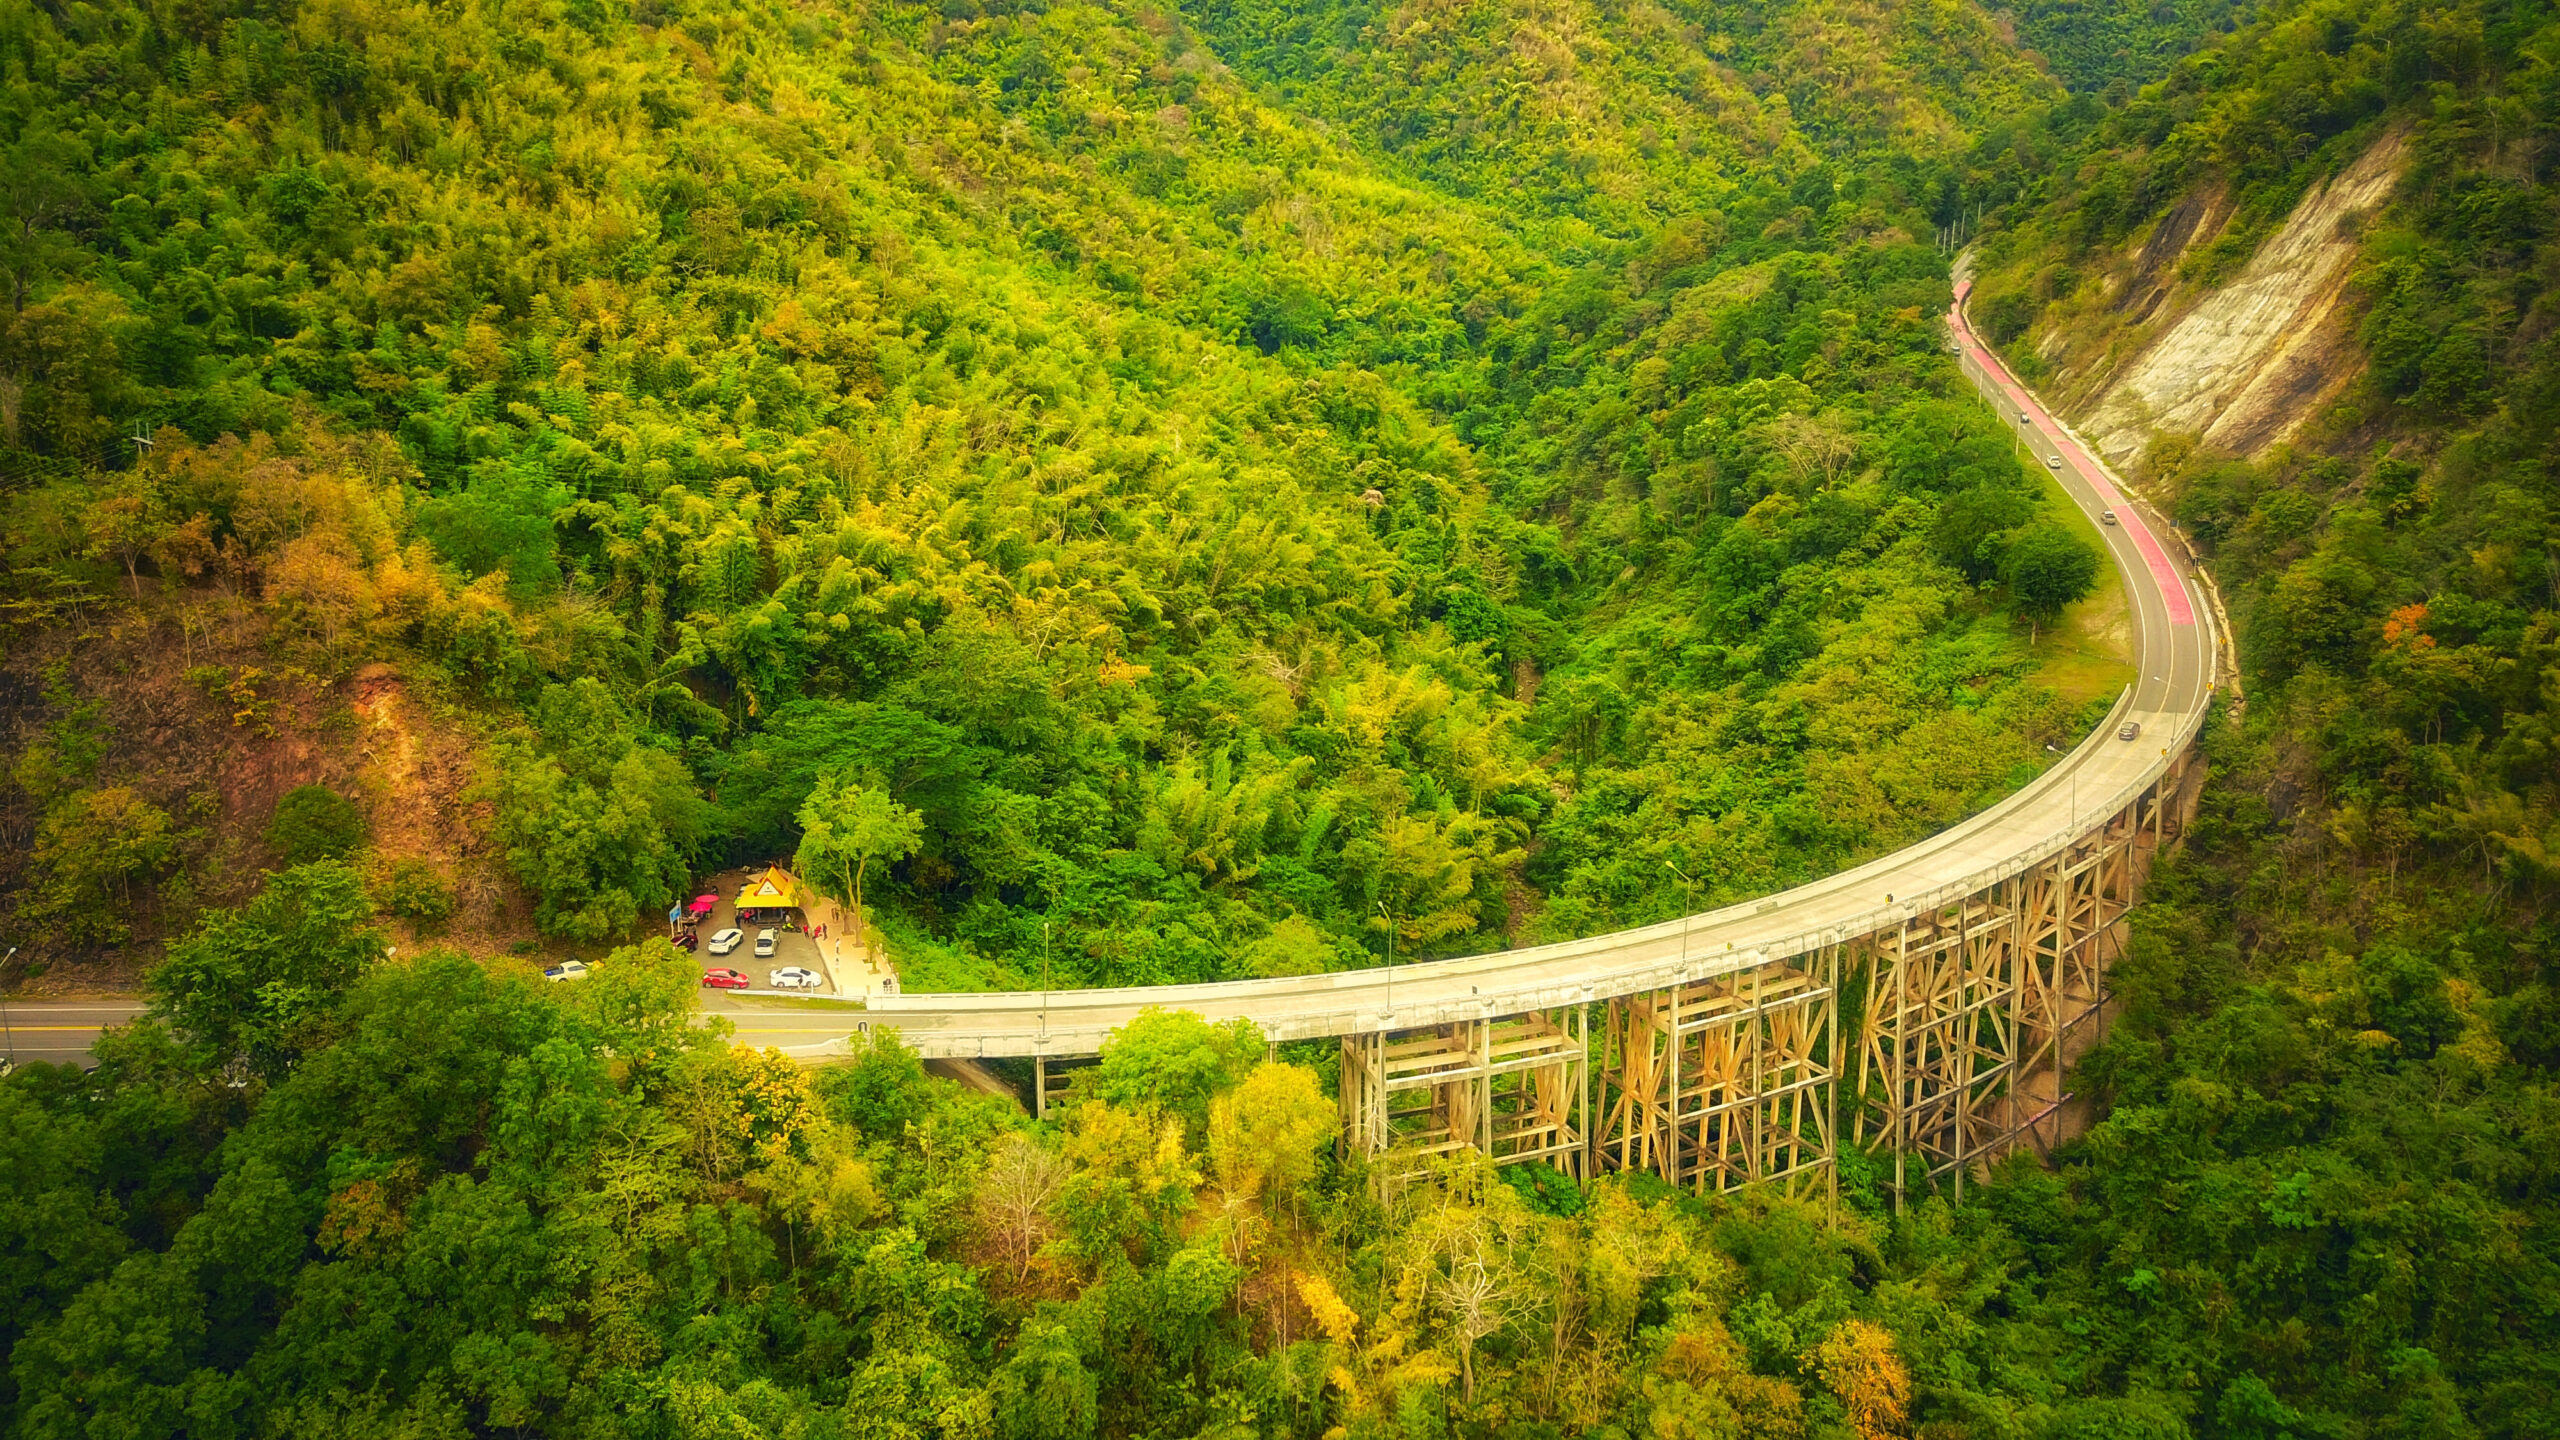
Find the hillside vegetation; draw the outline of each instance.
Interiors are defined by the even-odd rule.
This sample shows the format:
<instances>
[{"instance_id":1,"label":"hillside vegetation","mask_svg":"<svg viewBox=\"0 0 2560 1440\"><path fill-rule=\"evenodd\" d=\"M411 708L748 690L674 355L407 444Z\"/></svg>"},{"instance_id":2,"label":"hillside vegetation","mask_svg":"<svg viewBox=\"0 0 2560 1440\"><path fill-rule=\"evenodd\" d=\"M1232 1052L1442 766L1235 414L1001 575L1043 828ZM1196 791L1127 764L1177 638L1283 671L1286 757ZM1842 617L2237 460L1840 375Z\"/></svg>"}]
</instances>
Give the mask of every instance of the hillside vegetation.
<instances>
[{"instance_id":1,"label":"hillside vegetation","mask_svg":"<svg viewBox=\"0 0 2560 1440\"><path fill-rule=\"evenodd\" d=\"M644 1436L681 1440L1501 1437L2372 1440L2560 1433L2560 1004L2552 989L2554 586L2546 308L2550 34L2539 10L2325 1L2265 9L1929 5L689 6L682 2L0 5L0 247L13 292L0 337L7 982L94 983L148 962L146 1019L102 1042L95 1072L32 1065L0 1079L0 1432L31 1437ZM2089 716L2036 687L2028 631L2066 597L2008 584L2011 556L2075 544L1942 350L1949 233L1975 234L1981 322L2032 372L2162 215L2206 195L2228 216L2170 266L2186 305L2241 271L2301 195L2389 132L2421 158L2358 239L2350 398L2255 460L2161 436L2141 475L2210 554L2239 626L2247 705L2216 712L2205 813L2134 919L2106 1037L2076 1078L2095 1128L1946 1197L1885 1201L1891 1157L1843 1149L1839 1207L1451 1162L1408 1184L1336 1155L1332 1059L1163 1012L1126 1027L1047 1122L933 1079L890 1038L815 1072L696 1024L694 960L635 934L711 867L809 848L867 880L909 987L1166 980L1310 971L1589 931L1770 889L1928 833L2016 784ZM539 985L507 945L599 960L581 985Z\"/></svg>"},{"instance_id":2,"label":"hillside vegetation","mask_svg":"<svg viewBox=\"0 0 2560 1440\"><path fill-rule=\"evenodd\" d=\"M924 844L887 882L910 986L1026 983L1046 924L1063 978L1117 984L1325 967L1441 952L1589 931L1775 888L1928 833L2014 786L2080 718L2037 688L1996 586L2002 543L2039 505L1937 351L1944 260L1914 239L1952 199L1943 149L1964 119L2044 84L1959 10L1859 56L1860 88L1789 102L1806 47L1850 22L1817 6L1721 46L1662 17L1533 52L1551 17L1488 9L1438 41L1447 64L1383 92L1315 45L1253 50L1242 73L1175 17L1082 7L932 16L309 5L288 15L11 12L17 297L8 330L11 582L30 660L69 653L102 606L134 609L165 643L245 608L319 682L386 658L481 739L488 831L549 936L609 942L719 862L789 855L818 780L840 774L922 814ZM98 902L45 856L95 846L88 789L117 785L165 813L183 797L141 773L47 773L13 797L37 845L15 892L30 923ZM114 863L119 895L208 872L184 843ZM1500 137L1425 155L1396 131ZM1515 93L1469 79L1540 52ZM1320 95L1300 109L1273 98L1300 68Z\"/></svg>"},{"instance_id":3,"label":"hillside vegetation","mask_svg":"<svg viewBox=\"0 0 2560 1440\"><path fill-rule=\"evenodd\" d=\"M2092 1198L2128 1182L2184 1197L2174 1217L2117 1215L2073 1244L2158 1257L2157 1333L2221 1337L2286 1399L2285 1418L2225 1434L2393 1433L2362 1419L2423 1369L2449 1377L2467 1414L2401 1422L2432 1433L2528 1433L2548 1426L2554 1176L2554 892L2560 773L2553 768L2560 500L2550 466L2560 391L2549 158L2560 126L2560 17L2533 6L2284 4L2103 116L2065 115L2000 153L2025 197L1981 247L1988 273L1977 311L2027 364L2098 377L2137 364L2139 344L2075 322L2142 302L2174 315L2245 272L2302 197L2372 154L2406 151L2379 205L2339 232L2352 248L2324 344L2324 404L2285 442L2237 455L2179 430L2155 430L2138 456L2139 477L2207 553L2230 604L2250 693L2245 715L2216 732L2207 814L2137 937L2129 1023L2092 1068L2115 1103L2074 1181Z\"/></svg>"}]
</instances>

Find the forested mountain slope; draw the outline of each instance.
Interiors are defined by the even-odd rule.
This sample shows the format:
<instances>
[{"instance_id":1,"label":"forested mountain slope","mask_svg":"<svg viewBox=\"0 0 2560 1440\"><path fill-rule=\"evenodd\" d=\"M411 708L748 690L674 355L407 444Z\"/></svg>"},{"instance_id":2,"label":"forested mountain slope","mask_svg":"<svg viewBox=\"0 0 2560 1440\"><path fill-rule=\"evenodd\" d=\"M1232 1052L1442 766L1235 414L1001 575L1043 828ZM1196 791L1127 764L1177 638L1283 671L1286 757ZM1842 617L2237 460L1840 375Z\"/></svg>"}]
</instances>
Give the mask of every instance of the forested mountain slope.
<instances>
[{"instance_id":1,"label":"forested mountain slope","mask_svg":"<svg viewBox=\"0 0 2560 1440\"><path fill-rule=\"evenodd\" d=\"M2555 1095L2554 890L2560 779L2550 742L2560 715L2560 500L2551 471L2560 371L2554 343L2552 146L2560 128L2560 17L2537 5L2412 5L2285 4L2115 109L2067 114L1968 165L2013 172L2022 197L1983 239L1979 319L2121 435L2129 470L2210 556L2236 625L2250 703L2215 734L2207 816L2136 936L2127 1024L2091 1068L2116 1107L2062 1179L2099 1222L2071 1247L2154 1257L2144 1310L2163 1335L2220 1336L2286 1403L2220 1417L2226 1434L2526 1433L2549 1426ZM2262 354L2296 343L2306 405L2282 431L2252 422L2243 386L2226 389L2230 407L2129 417L2116 399L2205 324L2286 295L2312 300ZM2422 1374L2449 1376L2468 1417L2378 1418ZM2194 350L2195 380L2221 384L2213 355ZM2139 1206L2128 1185L2177 1201Z\"/></svg>"},{"instance_id":2,"label":"forested mountain slope","mask_svg":"<svg viewBox=\"0 0 2560 1440\"><path fill-rule=\"evenodd\" d=\"M1176 17L1081 6L985 13L327 5L277 12L9 11L15 300L5 343L23 728L61 722L36 671L76 652L92 595L174 643L218 615L270 626L212 660L232 674L289 653L321 708L360 662L396 660L485 752L490 857L441 856L468 884L520 883L547 935L601 943L661 909L708 863L789 853L816 781L838 771L921 813L924 844L887 879L911 984L1027 983L1045 921L1065 978L1118 983L1341 965L1398 945L1408 956L1597 928L1803 879L1946 824L2029 774L2079 708L2038 689L1997 587L2005 542L2040 505L1936 350L1943 258L1917 242L1956 201L1943 154L1961 122L2042 87L1969 9L1915 17L1823 91L1802 57L1851 21L1815 7L1721 48L1665 18L1639 36L1598 12L1473 12L1438 76L1358 121L1339 73L1301 110ZM18 909L31 923L193 881L230 896L209 860L266 821L226 809L101 868L47 859L98 850L100 785L172 814L177 785L94 764L16 788ZM1574 36L1519 95L1474 82L1553 23ZM1504 139L1418 153L1384 130Z\"/></svg>"},{"instance_id":3,"label":"forested mountain slope","mask_svg":"<svg viewBox=\"0 0 2560 1440\"><path fill-rule=\"evenodd\" d=\"M1552 1437L2536 1437L2560 1431L2560 1111L2550 953L2552 636L2545 17L2524 7L2283 5L2218 42L2215 6L2025 8L2068 96L1971 5L1229 7L498 4L0 5L0 248L12 289L0 346L8 973L93 974L116 926L153 957L148 1020L101 1044L100 1069L0 1076L0 1431L33 1437ZM1925 831L2014 782L2084 711L2037 684L2021 623L2062 601L2006 562L2053 546L2031 482L1941 353L1942 229L1980 228L1984 310L2025 368L2160 216L2223 195L2179 304L2205 305L2312 187L2394 132L2418 159L2357 238L2346 398L2256 461L2167 438L2142 474L2208 548L2242 627L2250 704L2216 720L2207 813L2134 921L2109 1037L2078 1079L2104 1119L2085 1140L1892 1214L1874 1154L1844 1150L1841 1210L1465 1166L1401 1187L1334 1158L1328 1061L1164 1014L1129 1027L1047 1123L932 1081L891 1041L816 1073L693 1027L696 967L658 941L607 948L709 863L788 850L812 790L910 807L921 847L872 879L911 977L1001 985L1037 975L1126 981L1317 967L1597 927L1783 883ZM595 954L593 979L553 987L434 938Z\"/></svg>"}]
</instances>

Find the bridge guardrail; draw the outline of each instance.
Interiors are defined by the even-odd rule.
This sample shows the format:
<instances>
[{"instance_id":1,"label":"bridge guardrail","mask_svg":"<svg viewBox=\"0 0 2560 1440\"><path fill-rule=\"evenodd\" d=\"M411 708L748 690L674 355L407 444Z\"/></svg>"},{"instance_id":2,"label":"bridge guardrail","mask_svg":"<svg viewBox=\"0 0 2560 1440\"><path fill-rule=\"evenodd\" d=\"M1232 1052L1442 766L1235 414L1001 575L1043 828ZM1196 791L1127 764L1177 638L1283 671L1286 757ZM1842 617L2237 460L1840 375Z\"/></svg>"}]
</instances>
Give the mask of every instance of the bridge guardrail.
<instances>
[{"instance_id":1,"label":"bridge guardrail","mask_svg":"<svg viewBox=\"0 0 2560 1440\"><path fill-rule=\"evenodd\" d=\"M2210 689L2205 704L2189 714L2139 774L2004 859L1911 896L1867 908L1839 921L1753 942L1746 948L1699 951L1684 959L1655 958L1565 981L1540 980L1537 973L1561 961L1662 944L1768 914L1772 898L1784 909L1789 891L1672 921L1521 950L1331 975L1350 1003L1336 1009L1306 1011L1264 1024L1271 1039L1292 1040L1422 1025L1587 1002L1706 979L1809 953L1903 923L2043 865L2089 833L2082 815L2105 820L2121 813L2166 775L2173 758L2193 741L2210 709ZM931 1056L1091 1053L1119 1020L1094 1014L1154 1006L1251 1017L1253 999L1305 981L1303 977L1194 985L1058 992L934 993L873 997L868 1024L895 1025L899 1016L973 1010L1004 1015L1016 1023L975 1031L926 1031L908 1039ZM2130 700L2129 688L2099 727L2048 778L2110 743ZM1467 997L1422 995L1389 1009L1387 990L1446 986L1474 977ZM1892 864L1892 855L1800 888L1803 892L1834 889L1846 878ZM2019 792L1969 823L1995 822L2013 805L2039 798L2040 787ZM1006 1043L1025 1019L1046 1010L1052 1019L1044 1034ZM790 1050L816 1057L842 1047L835 1041ZM1514 957L1496 967L1486 966L1494 954ZM1814 903L1822 897L1808 893L1794 903Z\"/></svg>"}]
</instances>

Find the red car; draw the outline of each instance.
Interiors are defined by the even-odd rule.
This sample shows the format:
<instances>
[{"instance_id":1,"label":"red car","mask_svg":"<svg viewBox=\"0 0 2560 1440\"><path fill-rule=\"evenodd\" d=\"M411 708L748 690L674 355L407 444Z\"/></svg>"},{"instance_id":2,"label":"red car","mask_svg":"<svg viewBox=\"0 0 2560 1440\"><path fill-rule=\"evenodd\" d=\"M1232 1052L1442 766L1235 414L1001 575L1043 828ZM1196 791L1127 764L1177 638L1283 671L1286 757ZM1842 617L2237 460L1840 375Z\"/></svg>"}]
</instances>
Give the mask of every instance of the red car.
<instances>
[{"instance_id":1,"label":"red car","mask_svg":"<svg viewBox=\"0 0 2560 1440\"><path fill-rule=\"evenodd\" d=\"M701 983L704 987L727 989L743 989L751 986L747 975L734 969L726 968L715 968L704 972Z\"/></svg>"}]
</instances>

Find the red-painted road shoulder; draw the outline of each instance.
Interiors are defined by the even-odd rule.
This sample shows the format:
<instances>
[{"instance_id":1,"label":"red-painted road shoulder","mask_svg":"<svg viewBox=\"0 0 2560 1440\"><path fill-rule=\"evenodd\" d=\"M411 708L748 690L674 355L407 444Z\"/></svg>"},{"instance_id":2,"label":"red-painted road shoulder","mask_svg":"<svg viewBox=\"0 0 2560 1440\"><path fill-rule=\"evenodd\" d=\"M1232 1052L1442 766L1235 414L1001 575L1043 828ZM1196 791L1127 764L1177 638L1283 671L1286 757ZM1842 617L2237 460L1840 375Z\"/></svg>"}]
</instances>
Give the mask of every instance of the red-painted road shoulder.
<instances>
[{"instance_id":1,"label":"red-painted road shoulder","mask_svg":"<svg viewBox=\"0 0 2560 1440\"><path fill-rule=\"evenodd\" d=\"M2171 559L2136 511L2123 504L2122 496L2079 446L2025 390L1990 349L1971 330L1963 314L1963 302L1971 287L1970 279L1959 287L1948 318L1962 346L2004 390L2020 409L2037 418L2077 474L2092 488L2106 508L2117 511L2119 525L2134 543L2158 586L2172 625L2193 625L2196 618L2185 587Z\"/></svg>"}]
</instances>

